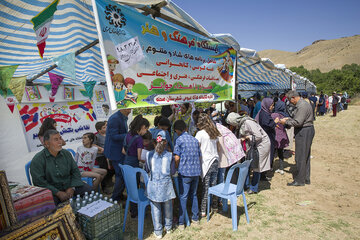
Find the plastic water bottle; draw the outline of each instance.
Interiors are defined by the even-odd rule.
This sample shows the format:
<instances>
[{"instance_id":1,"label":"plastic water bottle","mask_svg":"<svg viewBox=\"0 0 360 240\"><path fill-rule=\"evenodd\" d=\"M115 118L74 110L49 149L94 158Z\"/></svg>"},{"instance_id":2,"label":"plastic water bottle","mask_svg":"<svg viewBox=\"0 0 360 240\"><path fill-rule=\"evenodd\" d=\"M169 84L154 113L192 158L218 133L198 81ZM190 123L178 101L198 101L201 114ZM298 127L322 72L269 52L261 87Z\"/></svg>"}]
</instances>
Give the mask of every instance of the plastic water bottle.
<instances>
[{"instance_id":1,"label":"plastic water bottle","mask_svg":"<svg viewBox=\"0 0 360 240\"><path fill-rule=\"evenodd\" d=\"M103 194L101 194L100 193L98 201L99 200L103 200Z\"/></svg>"},{"instance_id":2,"label":"plastic water bottle","mask_svg":"<svg viewBox=\"0 0 360 240\"><path fill-rule=\"evenodd\" d=\"M108 197L106 197L105 196L104 201L108 201Z\"/></svg>"},{"instance_id":3,"label":"plastic water bottle","mask_svg":"<svg viewBox=\"0 0 360 240\"><path fill-rule=\"evenodd\" d=\"M81 206L81 207L85 207L87 204L86 200L83 200Z\"/></svg>"},{"instance_id":4,"label":"plastic water bottle","mask_svg":"<svg viewBox=\"0 0 360 240\"><path fill-rule=\"evenodd\" d=\"M93 189L91 192L91 193L93 196L95 192L94 191Z\"/></svg>"},{"instance_id":5,"label":"plastic water bottle","mask_svg":"<svg viewBox=\"0 0 360 240\"><path fill-rule=\"evenodd\" d=\"M75 214L78 212L81 207L81 204L79 203L77 203L74 211Z\"/></svg>"}]
</instances>

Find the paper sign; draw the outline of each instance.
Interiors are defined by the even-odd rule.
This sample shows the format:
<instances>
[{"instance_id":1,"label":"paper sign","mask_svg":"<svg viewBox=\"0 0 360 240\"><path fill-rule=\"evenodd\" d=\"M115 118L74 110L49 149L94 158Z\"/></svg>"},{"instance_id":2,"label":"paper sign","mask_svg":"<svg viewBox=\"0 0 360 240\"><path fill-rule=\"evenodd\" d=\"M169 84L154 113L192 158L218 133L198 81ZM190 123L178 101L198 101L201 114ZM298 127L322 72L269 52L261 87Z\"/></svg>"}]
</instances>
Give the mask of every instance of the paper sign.
<instances>
[{"instance_id":1,"label":"paper sign","mask_svg":"<svg viewBox=\"0 0 360 240\"><path fill-rule=\"evenodd\" d=\"M144 57L143 52L139 43L138 37L134 37L126 41L115 46L115 50L121 67L123 71L124 70L141 61Z\"/></svg>"}]
</instances>

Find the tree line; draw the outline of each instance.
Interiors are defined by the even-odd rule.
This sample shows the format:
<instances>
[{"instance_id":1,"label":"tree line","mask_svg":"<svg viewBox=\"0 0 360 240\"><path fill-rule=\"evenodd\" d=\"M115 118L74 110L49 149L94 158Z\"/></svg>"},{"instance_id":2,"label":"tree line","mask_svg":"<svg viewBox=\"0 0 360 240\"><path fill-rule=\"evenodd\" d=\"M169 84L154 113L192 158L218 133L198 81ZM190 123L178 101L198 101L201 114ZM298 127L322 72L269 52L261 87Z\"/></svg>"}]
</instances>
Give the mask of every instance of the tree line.
<instances>
[{"instance_id":1,"label":"tree line","mask_svg":"<svg viewBox=\"0 0 360 240\"><path fill-rule=\"evenodd\" d=\"M302 76L307 78L315 84L317 88L317 92L319 93L322 91L326 94L330 94L334 91L342 93L346 91L348 94L353 95L360 93L360 65L356 64L352 64L350 65L346 64L340 69L335 69L328 72L322 73L319 69L313 70L307 70L304 66L294 67L290 67L290 70Z\"/></svg>"}]
</instances>

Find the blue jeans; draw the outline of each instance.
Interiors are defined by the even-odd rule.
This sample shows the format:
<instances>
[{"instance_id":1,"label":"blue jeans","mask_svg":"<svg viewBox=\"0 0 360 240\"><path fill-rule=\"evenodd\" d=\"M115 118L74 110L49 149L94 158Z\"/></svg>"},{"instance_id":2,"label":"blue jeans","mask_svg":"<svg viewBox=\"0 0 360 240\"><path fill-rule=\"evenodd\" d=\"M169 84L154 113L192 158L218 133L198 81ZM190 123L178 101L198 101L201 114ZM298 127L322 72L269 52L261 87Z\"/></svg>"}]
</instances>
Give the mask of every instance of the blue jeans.
<instances>
[{"instance_id":1,"label":"blue jeans","mask_svg":"<svg viewBox=\"0 0 360 240\"><path fill-rule=\"evenodd\" d=\"M111 160L115 173L115 183L112 196L111 198L115 201L120 201L120 198L125 188L125 184L119 164L123 164L123 159L119 160Z\"/></svg>"},{"instance_id":2,"label":"blue jeans","mask_svg":"<svg viewBox=\"0 0 360 240\"><path fill-rule=\"evenodd\" d=\"M246 178L245 186L254 192L258 192L258 185L260 181L261 173L257 172L253 172L253 176L251 181L251 185L250 182L250 170Z\"/></svg>"},{"instance_id":3,"label":"blue jeans","mask_svg":"<svg viewBox=\"0 0 360 240\"><path fill-rule=\"evenodd\" d=\"M199 220L199 212L197 194L196 196L199 179L199 176L189 177L183 176L179 174L178 181L179 179L180 204L180 208L179 215L180 213L179 221L179 225L184 225L185 214L187 202L188 198L191 202L192 206L192 220L197 221Z\"/></svg>"},{"instance_id":4,"label":"blue jeans","mask_svg":"<svg viewBox=\"0 0 360 240\"><path fill-rule=\"evenodd\" d=\"M165 229L168 231L172 229L173 210L172 201L173 200L169 200L165 202L156 202L150 201L151 210L152 218L154 229L155 234L158 235L162 235L163 227L163 220L162 213L164 213L165 225Z\"/></svg>"}]
</instances>

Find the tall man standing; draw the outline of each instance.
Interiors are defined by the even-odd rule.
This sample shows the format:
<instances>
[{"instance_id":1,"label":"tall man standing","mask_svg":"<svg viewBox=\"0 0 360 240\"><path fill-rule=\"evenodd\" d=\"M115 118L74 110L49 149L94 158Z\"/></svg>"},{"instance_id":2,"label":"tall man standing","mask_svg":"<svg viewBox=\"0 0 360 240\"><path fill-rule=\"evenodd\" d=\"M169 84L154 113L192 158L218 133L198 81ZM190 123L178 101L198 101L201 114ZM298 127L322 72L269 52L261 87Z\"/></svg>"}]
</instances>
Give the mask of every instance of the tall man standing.
<instances>
[{"instance_id":1,"label":"tall man standing","mask_svg":"<svg viewBox=\"0 0 360 240\"><path fill-rule=\"evenodd\" d=\"M131 112L131 109L121 109L109 117L107 124L106 136L105 140L104 155L110 160L115 171L115 183L112 198L115 202L115 200L119 201L125 188L124 182L120 167L119 168L119 163L123 164L124 157L125 157L122 153L124 139L128 131L127 120L128 120L128 116Z\"/></svg>"},{"instance_id":2,"label":"tall man standing","mask_svg":"<svg viewBox=\"0 0 360 240\"><path fill-rule=\"evenodd\" d=\"M315 134L315 130L313 124L313 111L312 107L308 102L303 99L301 99L299 93L295 91L290 91L287 93L287 97L292 104L296 106L293 118L284 118L278 121L286 125L294 127L295 141L295 159L297 171L294 175L294 181L286 185L290 186L303 186L306 184L310 184L310 169L311 147L313 139Z\"/></svg>"}]
</instances>

